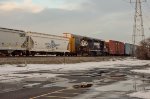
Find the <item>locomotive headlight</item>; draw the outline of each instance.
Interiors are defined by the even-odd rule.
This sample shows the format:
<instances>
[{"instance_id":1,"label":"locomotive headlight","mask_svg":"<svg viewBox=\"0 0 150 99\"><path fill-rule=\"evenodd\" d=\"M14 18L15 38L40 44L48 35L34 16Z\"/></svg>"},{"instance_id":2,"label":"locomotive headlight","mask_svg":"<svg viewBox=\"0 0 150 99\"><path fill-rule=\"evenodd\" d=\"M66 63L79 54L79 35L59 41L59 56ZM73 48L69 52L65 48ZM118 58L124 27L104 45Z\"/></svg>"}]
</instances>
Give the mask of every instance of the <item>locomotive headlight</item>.
<instances>
[{"instance_id":1,"label":"locomotive headlight","mask_svg":"<svg viewBox=\"0 0 150 99\"><path fill-rule=\"evenodd\" d=\"M82 46L88 46L88 42L84 40L82 40L80 44Z\"/></svg>"}]
</instances>

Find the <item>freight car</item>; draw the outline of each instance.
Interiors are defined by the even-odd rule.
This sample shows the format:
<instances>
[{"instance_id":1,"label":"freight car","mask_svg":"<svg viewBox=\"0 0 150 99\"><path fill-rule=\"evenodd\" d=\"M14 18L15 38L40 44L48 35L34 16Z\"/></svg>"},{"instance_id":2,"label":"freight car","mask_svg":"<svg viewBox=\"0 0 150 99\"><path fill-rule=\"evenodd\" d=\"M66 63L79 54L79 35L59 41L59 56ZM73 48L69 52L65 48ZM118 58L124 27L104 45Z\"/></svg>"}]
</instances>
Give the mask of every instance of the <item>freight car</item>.
<instances>
[{"instance_id":1,"label":"freight car","mask_svg":"<svg viewBox=\"0 0 150 99\"><path fill-rule=\"evenodd\" d=\"M133 54L133 45L128 43L125 43L125 55L129 56Z\"/></svg>"},{"instance_id":2,"label":"freight car","mask_svg":"<svg viewBox=\"0 0 150 99\"><path fill-rule=\"evenodd\" d=\"M125 54L124 51L125 51L124 44L123 42L116 41L112 40L108 40L110 41L106 42L106 47L108 50L107 54L108 53L110 55L119 55L117 56L121 55L121 56Z\"/></svg>"},{"instance_id":3,"label":"freight car","mask_svg":"<svg viewBox=\"0 0 150 99\"><path fill-rule=\"evenodd\" d=\"M21 30L10 29L4 28L0 28L0 54L4 56L11 56L20 55L20 56L24 54L25 54L26 48L26 32Z\"/></svg>"},{"instance_id":4,"label":"freight car","mask_svg":"<svg viewBox=\"0 0 150 99\"><path fill-rule=\"evenodd\" d=\"M103 55L104 49L104 41L102 40L88 37L76 35L69 33L64 33L64 36L69 38L70 39L70 43L69 48L71 55L75 55L90 56L98 56Z\"/></svg>"},{"instance_id":5,"label":"freight car","mask_svg":"<svg viewBox=\"0 0 150 99\"><path fill-rule=\"evenodd\" d=\"M128 56L133 56L135 54L137 47L137 46L132 44L126 43L125 44L125 55Z\"/></svg>"},{"instance_id":6,"label":"freight car","mask_svg":"<svg viewBox=\"0 0 150 99\"><path fill-rule=\"evenodd\" d=\"M56 55L63 56L64 54L69 55L69 39L67 38L66 37L53 35L40 33L32 32L27 32L27 42L28 42L27 46L28 44L27 49L27 55L33 55L31 56L38 55L46 55L50 54L53 55L51 54Z\"/></svg>"}]
</instances>

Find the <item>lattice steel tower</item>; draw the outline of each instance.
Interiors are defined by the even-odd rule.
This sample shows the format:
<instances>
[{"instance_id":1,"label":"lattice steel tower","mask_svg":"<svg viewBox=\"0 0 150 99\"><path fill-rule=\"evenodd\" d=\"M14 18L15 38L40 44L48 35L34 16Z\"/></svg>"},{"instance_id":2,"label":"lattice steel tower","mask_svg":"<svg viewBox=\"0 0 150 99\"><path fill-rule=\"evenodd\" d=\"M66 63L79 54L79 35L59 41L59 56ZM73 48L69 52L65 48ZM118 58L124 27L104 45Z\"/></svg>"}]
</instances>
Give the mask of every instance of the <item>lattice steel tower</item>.
<instances>
[{"instance_id":1,"label":"lattice steel tower","mask_svg":"<svg viewBox=\"0 0 150 99\"><path fill-rule=\"evenodd\" d=\"M143 22L142 9L142 4L141 6L142 2L146 2L146 0L130 0L130 3L135 3L135 11L134 22L133 33L132 37L133 41L133 44L137 44L141 41L145 39L144 30Z\"/></svg>"}]
</instances>

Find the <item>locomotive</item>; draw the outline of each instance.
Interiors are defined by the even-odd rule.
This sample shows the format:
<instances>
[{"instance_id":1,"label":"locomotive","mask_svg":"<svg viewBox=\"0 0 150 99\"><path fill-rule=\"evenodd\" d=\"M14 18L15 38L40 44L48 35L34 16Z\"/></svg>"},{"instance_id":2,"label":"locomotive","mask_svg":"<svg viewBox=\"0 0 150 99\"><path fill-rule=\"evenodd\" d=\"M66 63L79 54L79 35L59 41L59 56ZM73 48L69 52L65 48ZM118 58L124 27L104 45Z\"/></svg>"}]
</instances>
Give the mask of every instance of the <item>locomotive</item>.
<instances>
[{"instance_id":1,"label":"locomotive","mask_svg":"<svg viewBox=\"0 0 150 99\"><path fill-rule=\"evenodd\" d=\"M69 47L70 53L74 55L90 56L98 56L103 55L105 51L104 50L104 46L105 42L102 40L88 37L77 35L69 33L62 33L65 35L63 36L69 38L70 41L68 42L70 42Z\"/></svg>"}]
</instances>

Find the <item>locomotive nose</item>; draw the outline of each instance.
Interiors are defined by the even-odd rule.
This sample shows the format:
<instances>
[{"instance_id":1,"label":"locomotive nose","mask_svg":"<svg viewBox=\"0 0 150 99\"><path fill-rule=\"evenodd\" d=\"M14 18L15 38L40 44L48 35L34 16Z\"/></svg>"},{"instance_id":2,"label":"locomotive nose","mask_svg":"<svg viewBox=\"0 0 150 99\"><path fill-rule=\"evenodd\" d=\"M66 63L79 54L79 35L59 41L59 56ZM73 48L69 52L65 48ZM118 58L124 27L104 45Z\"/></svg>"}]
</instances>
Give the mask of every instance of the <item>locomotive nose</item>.
<instances>
[{"instance_id":1,"label":"locomotive nose","mask_svg":"<svg viewBox=\"0 0 150 99\"><path fill-rule=\"evenodd\" d=\"M82 40L80 44L82 46L88 46L88 42L84 40Z\"/></svg>"}]
</instances>

